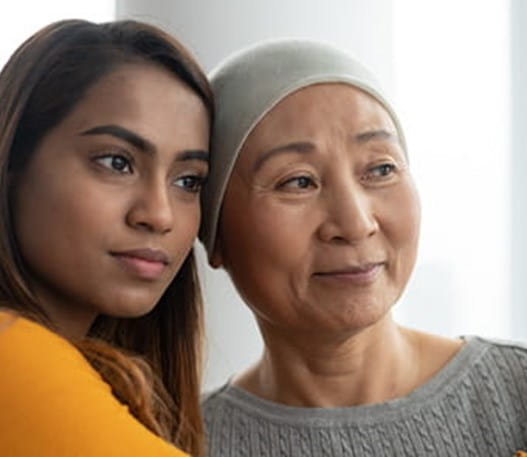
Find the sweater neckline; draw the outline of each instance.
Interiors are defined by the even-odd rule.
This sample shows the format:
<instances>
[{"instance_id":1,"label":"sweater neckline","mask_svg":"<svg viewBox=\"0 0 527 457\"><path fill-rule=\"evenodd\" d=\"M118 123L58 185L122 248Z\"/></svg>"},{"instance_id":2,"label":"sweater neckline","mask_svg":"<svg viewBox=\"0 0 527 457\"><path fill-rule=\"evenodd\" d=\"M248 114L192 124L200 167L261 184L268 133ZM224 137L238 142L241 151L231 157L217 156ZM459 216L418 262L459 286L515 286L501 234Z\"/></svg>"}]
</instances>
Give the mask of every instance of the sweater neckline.
<instances>
[{"instance_id":1,"label":"sweater neckline","mask_svg":"<svg viewBox=\"0 0 527 457\"><path fill-rule=\"evenodd\" d=\"M266 400L228 382L216 393L243 410L248 414L265 417L269 419L292 424L313 424L328 425L328 421L334 425L340 423L359 422L364 423L398 419L403 415L412 413L437 402L437 397L453 393L458 385L469 372L471 367L486 352L488 345L479 337L462 337L464 343L455 355L434 375L427 381L405 396L380 403L334 408L289 406Z\"/></svg>"}]
</instances>

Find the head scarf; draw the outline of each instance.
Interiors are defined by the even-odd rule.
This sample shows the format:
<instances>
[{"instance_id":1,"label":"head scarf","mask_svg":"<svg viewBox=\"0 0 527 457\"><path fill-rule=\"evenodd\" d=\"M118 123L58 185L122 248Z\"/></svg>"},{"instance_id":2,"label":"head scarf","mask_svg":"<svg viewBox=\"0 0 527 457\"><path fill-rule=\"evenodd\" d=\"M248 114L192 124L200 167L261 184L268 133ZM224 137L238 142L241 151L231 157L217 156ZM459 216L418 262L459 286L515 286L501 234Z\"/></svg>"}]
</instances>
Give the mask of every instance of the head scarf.
<instances>
[{"instance_id":1,"label":"head scarf","mask_svg":"<svg viewBox=\"0 0 527 457\"><path fill-rule=\"evenodd\" d=\"M242 50L223 61L209 74L215 99L216 108L214 124L211 139L211 161L208 181L202 192L202 223L199 236L204 244L210 259L213 252L222 203L229 179L239 153L247 137L262 118L285 97L302 88L318 83L346 83L358 88L372 96L387 110L395 125L401 145L406 153L406 146L403 132L395 112L383 93L372 73L360 63L341 50L329 44L307 40L291 39L284 39L261 43Z\"/></svg>"}]
</instances>

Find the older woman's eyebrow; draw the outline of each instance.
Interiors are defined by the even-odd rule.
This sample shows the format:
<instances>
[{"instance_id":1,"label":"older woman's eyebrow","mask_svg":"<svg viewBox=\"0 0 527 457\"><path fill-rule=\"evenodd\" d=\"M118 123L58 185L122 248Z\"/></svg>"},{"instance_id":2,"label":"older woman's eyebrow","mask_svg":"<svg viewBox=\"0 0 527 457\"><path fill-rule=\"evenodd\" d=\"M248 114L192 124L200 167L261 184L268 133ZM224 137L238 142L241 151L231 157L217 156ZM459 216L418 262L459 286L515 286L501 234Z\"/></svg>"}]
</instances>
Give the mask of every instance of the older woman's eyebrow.
<instances>
[{"instance_id":1,"label":"older woman's eyebrow","mask_svg":"<svg viewBox=\"0 0 527 457\"><path fill-rule=\"evenodd\" d=\"M125 141L141 151L152 154L155 150L154 145L144 138L137 134L121 126L113 124L109 124L107 125L102 125L94 127L82 132L81 135L109 135Z\"/></svg>"},{"instance_id":2,"label":"older woman's eyebrow","mask_svg":"<svg viewBox=\"0 0 527 457\"><path fill-rule=\"evenodd\" d=\"M353 140L358 143L362 144L371 141L380 140L384 140L396 143L398 142L398 138L396 134L387 130L383 129L379 129L375 130L372 130L360 133L353 136Z\"/></svg>"},{"instance_id":3,"label":"older woman's eyebrow","mask_svg":"<svg viewBox=\"0 0 527 457\"><path fill-rule=\"evenodd\" d=\"M315 144L308 142L300 142L293 142L278 146L268 150L262 153L256 160L253 166L253 172L258 171L263 165L267 161L271 158L277 155L289 153L293 152L303 154L312 152L315 148Z\"/></svg>"}]
</instances>

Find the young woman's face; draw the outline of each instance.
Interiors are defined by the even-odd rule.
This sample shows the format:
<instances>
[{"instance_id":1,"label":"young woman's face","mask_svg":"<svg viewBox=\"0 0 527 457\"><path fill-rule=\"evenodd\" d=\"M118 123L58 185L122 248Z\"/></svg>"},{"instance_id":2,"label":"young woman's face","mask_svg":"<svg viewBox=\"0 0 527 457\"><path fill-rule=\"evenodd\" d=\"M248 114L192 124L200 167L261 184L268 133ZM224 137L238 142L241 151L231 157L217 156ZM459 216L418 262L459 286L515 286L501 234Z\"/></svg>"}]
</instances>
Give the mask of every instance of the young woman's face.
<instances>
[{"instance_id":1,"label":"young woman's face","mask_svg":"<svg viewBox=\"0 0 527 457\"><path fill-rule=\"evenodd\" d=\"M83 321L86 329L98 313L123 317L143 315L152 309L176 274L190 250L198 229L200 217L199 197L200 185L208 170L207 154L209 135L208 114L200 98L178 79L160 67L147 63L123 65L97 82L67 117L46 135L36 149L26 170L15 179L14 218L17 241L37 295L52 318L64 322Z\"/></svg>"},{"instance_id":2,"label":"young woman's face","mask_svg":"<svg viewBox=\"0 0 527 457\"><path fill-rule=\"evenodd\" d=\"M240 292L258 316L261 325L290 336L296 331L314 334L357 331L373 324L384 316L403 291L415 261L418 237L420 213L417 194L392 119L378 102L358 89L342 84L321 84L302 89L286 98L267 114L251 133L245 143L236 164L224 198L219 236L213 262L226 267Z\"/></svg>"}]
</instances>

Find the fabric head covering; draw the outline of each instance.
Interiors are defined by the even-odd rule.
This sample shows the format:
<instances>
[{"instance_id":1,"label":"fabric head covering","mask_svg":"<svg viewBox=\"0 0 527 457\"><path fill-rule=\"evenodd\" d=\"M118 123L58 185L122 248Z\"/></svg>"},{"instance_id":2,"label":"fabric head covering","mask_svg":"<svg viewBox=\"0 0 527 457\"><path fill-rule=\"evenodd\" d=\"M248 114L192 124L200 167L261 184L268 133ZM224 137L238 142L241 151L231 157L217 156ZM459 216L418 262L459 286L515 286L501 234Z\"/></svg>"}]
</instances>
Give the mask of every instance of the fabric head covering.
<instances>
[{"instance_id":1,"label":"fabric head covering","mask_svg":"<svg viewBox=\"0 0 527 457\"><path fill-rule=\"evenodd\" d=\"M216 104L216 110L211 139L211 158L209 179L202 192L202 223L199 236L204 244L210 259L216 239L218 222L224 195L234 164L245 141L253 129L264 116L283 99L295 91L310 85L321 83L347 83L360 89L374 97L389 113L397 130L400 142L406 154L406 146L403 132L396 115L370 71L343 51L328 44L308 40L285 39L261 43L242 50L223 61L209 74Z\"/></svg>"}]
</instances>

